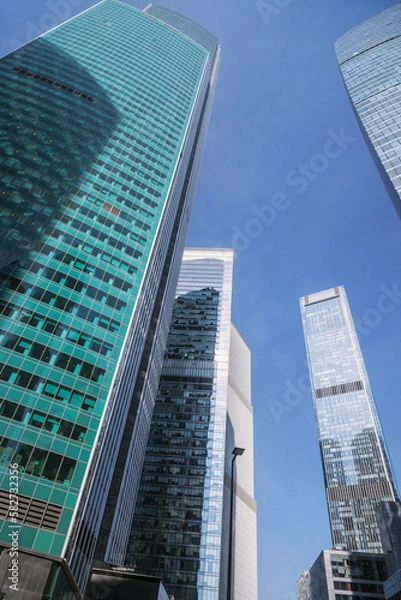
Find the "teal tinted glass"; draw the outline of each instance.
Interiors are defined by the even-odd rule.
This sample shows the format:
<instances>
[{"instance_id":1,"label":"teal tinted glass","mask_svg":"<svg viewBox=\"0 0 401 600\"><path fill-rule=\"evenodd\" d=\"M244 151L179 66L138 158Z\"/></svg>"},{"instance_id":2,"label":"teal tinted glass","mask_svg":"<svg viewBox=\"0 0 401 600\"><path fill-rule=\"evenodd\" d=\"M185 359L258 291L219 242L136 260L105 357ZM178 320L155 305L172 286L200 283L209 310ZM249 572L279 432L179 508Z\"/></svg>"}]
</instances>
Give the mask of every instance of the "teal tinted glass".
<instances>
[{"instance_id":1,"label":"teal tinted glass","mask_svg":"<svg viewBox=\"0 0 401 600\"><path fill-rule=\"evenodd\" d=\"M141 12L115 0L108 0L1 59L0 117L5 134L0 156L2 183L0 217L0 400L0 438L3 490L8 490L7 464L18 462L21 495L42 501L52 498L61 512L51 527L54 548L60 549L68 527L62 508L75 505L118 361L174 176L179 165L181 150L208 59L207 49ZM29 546L40 549L43 543L29 528Z\"/></svg>"}]
</instances>

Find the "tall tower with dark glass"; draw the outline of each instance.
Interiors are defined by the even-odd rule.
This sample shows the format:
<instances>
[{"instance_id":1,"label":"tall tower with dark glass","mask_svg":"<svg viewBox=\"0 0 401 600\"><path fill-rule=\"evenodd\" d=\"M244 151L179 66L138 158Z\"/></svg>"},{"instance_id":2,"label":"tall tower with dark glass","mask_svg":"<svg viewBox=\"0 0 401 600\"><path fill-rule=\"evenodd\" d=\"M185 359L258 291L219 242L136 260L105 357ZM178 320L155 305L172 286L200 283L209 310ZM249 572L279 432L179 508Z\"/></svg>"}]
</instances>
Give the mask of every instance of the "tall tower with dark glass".
<instances>
[{"instance_id":1,"label":"tall tower with dark glass","mask_svg":"<svg viewBox=\"0 0 401 600\"><path fill-rule=\"evenodd\" d=\"M394 5L351 30L336 42L336 51L342 75L350 98L369 149L400 218L401 217L401 48L401 2Z\"/></svg>"},{"instance_id":2,"label":"tall tower with dark glass","mask_svg":"<svg viewBox=\"0 0 401 600\"><path fill-rule=\"evenodd\" d=\"M349 550L363 550L380 553L382 549L375 510L381 500L395 500L396 492L393 477L367 374L347 300L344 288L340 286L304 297L300 301L303 325L317 421L333 544Z\"/></svg>"},{"instance_id":3,"label":"tall tower with dark glass","mask_svg":"<svg viewBox=\"0 0 401 600\"><path fill-rule=\"evenodd\" d=\"M231 482L227 480L231 453L236 444L245 447L246 464L238 460L236 482L234 565L234 596L250 600L257 598L256 579L256 507L253 492L253 419L250 398L250 352L239 333L231 324L232 250L185 249L166 350L128 550L127 563L135 567L135 572L162 577L168 593L181 600L216 600L226 597L228 530L228 504Z\"/></svg>"},{"instance_id":4,"label":"tall tower with dark glass","mask_svg":"<svg viewBox=\"0 0 401 600\"><path fill-rule=\"evenodd\" d=\"M0 239L1 312L0 351L0 490L0 539L9 543L9 466L17 465L19 490L19 547L63 558L83 590L94 553L109 563L123 563L181 259L217 74L220 51L216 38L196 23L172 11L152 5L141 11L116 0L105 0L99 4L1 59L0 117L4 133L0 157L1 178ZM46 593L62 598L63 590L49 583Z\"/></svg>"}]
</instances>

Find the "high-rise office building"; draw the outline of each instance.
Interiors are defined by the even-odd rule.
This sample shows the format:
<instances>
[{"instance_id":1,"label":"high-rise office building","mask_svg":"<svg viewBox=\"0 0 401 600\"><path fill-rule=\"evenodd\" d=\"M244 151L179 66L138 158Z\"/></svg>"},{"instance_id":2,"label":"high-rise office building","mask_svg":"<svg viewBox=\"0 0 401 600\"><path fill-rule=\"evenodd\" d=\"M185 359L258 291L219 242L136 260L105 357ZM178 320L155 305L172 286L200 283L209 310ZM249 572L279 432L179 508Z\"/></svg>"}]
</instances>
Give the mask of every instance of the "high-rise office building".
<instances>
[{"instance_id":1,"label":"high-rise office building","mask_svg":"<svg viewBox=\"0 0 401 600\"><path fill-rule=\"evenodd\" d=\"M123 563L159 376L187 228L216 79L220 53L217 39L196 23L172 11L151 5L142 12L117 0L106 0L1 59L0 116L4 133L0 159L1 177L1 216L0 463L0 540L10 543L9 465L16 465L19 496L19 548L64 559L83 590L97 544L97 557L114 564ZM46 593L60 599L64 591L49 581Z\"/></svg>"},{"instance_id":2,"label":"high-rise office building","mask_svg":"<svg viewBox=\"0 0 401 600\"><path fill-rule=\"evenodd\" d=\"M229 528L229 502L231 487L230 466L232 449L239 444L246 452L236 461L233 560L234 568L233 597L249 600L257 598L256 579L256 509L253 491L253 419L250 398L250 351L238 332L231 324L232 250L185 249L172 319L131 534L127 560L138 572L161 577L169 594L180 600L215 600L226 598Z\"/></svg>"},{"instance_id":3,"label":"high-rise office building","mask_svg":"<svg viewBox=\"0 0 401 600\"><path fill-rule=\"evenodd\" d=\"M336 42L336 51L342 75L350 98L369 149L400 218L401 217L401 36L401 2L394 5L351 30Z\"/></svg>"},{"instance_id":4,"label":"high-rise office building","mask_svg":"<svg viewBox=\"0 0 401 600\"><path fill-rule=\"evenodd\" d=\"M223 538L222 551L222 574L226 571L228 563L228 543L230 520L230 495L231 485L234 485L235 497L233 528L234 545L233 549L232 598L240 600L257 600L257 542L256 504L254 496L253 408L251 402L251 357L250 350L239 333L232 323L231 328L228 380L225 471L224 478ZM235 461L234 483L231 480L231 469L232 451L234 447L246 448L244 454ZM221 575L220 584L220 597L224 600L227 596L227 577Z\"/></svg>"},{"instance_id":5,"label":"high-rise office building","mask_svg":"<svg viewBox=\"0 0 401 600\"><path fill-rule=\"evenodd\" d=\"M382 432L368 378L344 288L340 286L304 297L300 299L303 326L316 415L333 544L351 550L382 552L382 547L375 509L382 500L396 500L396 491Z\"/></svg>"}]
</instances>

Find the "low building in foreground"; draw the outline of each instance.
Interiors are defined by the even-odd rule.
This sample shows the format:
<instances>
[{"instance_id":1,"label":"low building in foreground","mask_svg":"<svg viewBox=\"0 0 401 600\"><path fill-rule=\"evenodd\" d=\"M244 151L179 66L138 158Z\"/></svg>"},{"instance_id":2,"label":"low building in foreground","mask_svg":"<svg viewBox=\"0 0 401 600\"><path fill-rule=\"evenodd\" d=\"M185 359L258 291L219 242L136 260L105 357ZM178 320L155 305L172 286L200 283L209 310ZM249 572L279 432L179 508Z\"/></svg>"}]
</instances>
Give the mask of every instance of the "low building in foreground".
<instances>
[{"instance_id":1,"label":"low building in foreground","mask_svg":"<svg viewBox=\"0 0 401 600\"><path fill-rule=\"evenodd\" d=\"M330 550L323 550L309 571L304 571L297 582L297 600L385 600L384 583L388 576L388 570L386 556L380 553L358 552L350 552L334 548Z\"/></svg>"},{"instance_id":2,"label":"low building in foreground","mask_svg":"<svg viewBox=\"0 0 401 600\"><path fill-rule=\"evenodd\" d=\"M399 570L384 583L384 596L385 600L401 600L401 570Z\"/></svg>"},{"instance_id":3,"label":"low building in foreground","mask_svg":"<svg viewBox=\"0 0 401 600\"><path fill-rule=\"evenodd\" d=\"M377 508L376 513L378 523L383 547L383 551L387 557L390 578L384 583L384 596L386 600L401 600L401 502L381 502Z\"/></svg>"},{"instance_id":4,"label":"low building in foreground","mask_svg":"<svg viewBox=\"0 0 401 600\"><path fill-rule=\"evenodd\" d=\"M392 575L401 569L401 503L397 501L395 502L381 502L376 509L376 516L380 532L380 535L384 554L388 555L388 561L389 575Z\"/></svg>"},{"instance_id":5,"label":"low building in foreground","mask_svg":"<svg viewBox=\"0 0 401 600\"><path fill-rule=\"evenodd\" d=\"M124 568L101 569L97 568L92 570L90 583L84 600L170 600L160 578L137 574L128 569Z\"/></svg>"}]
</instances>

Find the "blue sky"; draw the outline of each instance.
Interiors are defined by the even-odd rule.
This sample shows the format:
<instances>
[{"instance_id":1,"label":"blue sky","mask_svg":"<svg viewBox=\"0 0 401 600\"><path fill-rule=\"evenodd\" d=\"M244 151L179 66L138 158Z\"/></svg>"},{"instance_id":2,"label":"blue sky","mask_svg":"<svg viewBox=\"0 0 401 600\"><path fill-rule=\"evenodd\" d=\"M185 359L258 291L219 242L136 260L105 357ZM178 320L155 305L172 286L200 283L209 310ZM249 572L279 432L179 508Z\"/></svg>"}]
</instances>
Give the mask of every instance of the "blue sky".
<instances>
[{"instance_id":1,"label":"blue sky","mask_svg":"<svg viewBox=\"0 0 401 600\"><path fill-rule=\"evenodd\" d=\"M381 297L401 288L401 224L383 186L363 140L340 76L333 47L337 38L363 20L394 3L386 0L266 0L264 12L254 0L159 0L160 4L181 11L204 25L219 37L222 47L222 65L191 225L188 246L236 247L233 308L234 321L251 348L253 357L253 402L255 409L256 496L258 503L259 569L259 600L294 600L296 579L331 542L311 396L306 383L307 366L297 298L336 285L344 284L355 320L360 321L360 342L397 479L401 480L400 396L401 378L399 343L401 335L401 299L396 296L388 313L377 312ZM95 4L94 0L17 0L0 5L0 53L5 53L74 14ZM129 0L131 4L143 9L147 1Z\"/></svg>"}]
</instances>

